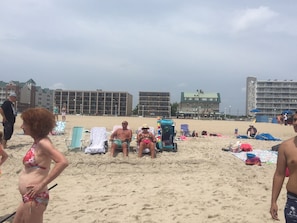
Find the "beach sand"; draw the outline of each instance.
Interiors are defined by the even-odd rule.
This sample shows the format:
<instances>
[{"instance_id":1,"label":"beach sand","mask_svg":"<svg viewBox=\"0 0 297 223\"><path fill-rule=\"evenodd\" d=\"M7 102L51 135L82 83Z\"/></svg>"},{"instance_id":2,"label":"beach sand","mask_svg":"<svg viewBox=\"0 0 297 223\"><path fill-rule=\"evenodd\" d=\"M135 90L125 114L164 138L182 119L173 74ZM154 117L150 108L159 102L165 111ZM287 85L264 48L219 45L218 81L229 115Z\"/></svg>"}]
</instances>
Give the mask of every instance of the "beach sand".
<instances>
[{"instance_id":1,"label":"beach sand","mask_svg":"<svg viewBox=\"0 0 297 223\"><path fill-rule=\"evenodd\" d=\"M100 155L85 154L81 151L68 151L65 140L71 138L71 131L73 126L81 126L88 130L96 126L106 127L109 133L114 125L119 125L123 120L127 120L133 132L144 123L157 128L157 118L129 117L74 116L67 115L66 130L64 135L50 136L57 149L64 153L70 163L63 173L48 186L57 185L50 192L50 201L44 216L44 222L49 223L94 223L98 222L119 223L143 223L158 223L162 222L177 223L218 222L222 223L239 222L274 222L269 215L272 180L276 164L263 162L261 166L249 166L229 152L221 151L231 143L234 144L239 140L243 143L248 143L252 145L253 149L268 150L280 141L265 141L252 139L238 139L233 135L236 127L240 134L245 134L246 130L250 124L254 124L260 133L269 133L275 137L284 140L295 135L293 127L269 123L257 123L234 121L174 119L178 138L181 124L188 124L191 131L195 130L199 136L177 141L178 152L163 152L157 154L157 158L152 160L148 155L138 159L136 153L131 152L125 160L120 152L113 159L109 153ZM14 134L8 145L7 151L9 158L1 168L2 172L0 179L0 220L15 212L21 198L17 189L18 174L22 167L22 158L32 143L32 139L22 134L20 117L17 117ZM284 222L283 210L286 197L285 183L278 200L280 220ZM204 129L209 133L221 134L222 137L211 136L204 137L200 135ZM89 133L84 133L84 139L89 140Z\"/></svg>"}]
</instances>

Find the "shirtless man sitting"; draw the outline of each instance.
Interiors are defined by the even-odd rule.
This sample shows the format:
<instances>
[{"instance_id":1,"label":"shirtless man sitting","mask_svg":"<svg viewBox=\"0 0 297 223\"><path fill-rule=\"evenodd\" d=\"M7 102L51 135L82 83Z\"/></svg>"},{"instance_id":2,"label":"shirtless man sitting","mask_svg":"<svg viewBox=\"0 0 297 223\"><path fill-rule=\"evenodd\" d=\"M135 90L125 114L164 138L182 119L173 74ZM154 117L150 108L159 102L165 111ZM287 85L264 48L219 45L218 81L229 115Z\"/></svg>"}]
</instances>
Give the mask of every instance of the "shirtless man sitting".
<instances>
[{"instance_id":1,"label":"shirtless man sitting","mask_svg":"<svg viewBox=\"0 0 297 223\"><path fill-rule=\"evenodd\" d=\"M131 130L126 127L128 127L128 123L127 121L123 121L122 124L122 128L120 128L116 130L112 133L110 137L110 141L112 142L111 149L111 156L114 157L115 150L119 148L121 148L123 152L124 157L127 157L128 155L128 148L132 138L132 132Z\"/></svg>"},{"instance_id":2,"label":"shirtless man sitting","mask_svg":"<svg viewBox=\"0 0 297 223\"><path fill-rule=\"evenodd\" d=\"M148 125L146 124L145 123L142 127L142 131L137 135L137 141L139 145L138 156L138 157L142 157L143 150L146 148L149 148L150 150L152 160L154 157L155 159L155 148L156 140L155 136L152 133L148 131L149 129Z\"/></svg>"}]
</instances>

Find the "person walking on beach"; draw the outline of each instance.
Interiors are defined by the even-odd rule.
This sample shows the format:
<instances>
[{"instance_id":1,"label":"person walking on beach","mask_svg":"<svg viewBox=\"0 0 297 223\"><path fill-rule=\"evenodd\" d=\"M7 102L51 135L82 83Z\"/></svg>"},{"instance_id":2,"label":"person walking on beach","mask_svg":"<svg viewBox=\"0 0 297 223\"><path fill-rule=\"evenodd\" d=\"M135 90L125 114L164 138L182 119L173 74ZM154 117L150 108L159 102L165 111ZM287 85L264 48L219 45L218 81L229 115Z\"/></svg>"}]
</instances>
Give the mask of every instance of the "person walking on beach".
<instances>
[{"instance_id":1,"label":"person walking on beach","mask_svg":"<svg viewBox=\"0 0 297 223\"><path fill-rule=\"evenodd\" d=\"M33 139L33 144L26 153L23 159L24 168L19 175L18 188L22 197L22 201L17 209L16 214L12 223L42 223L44 211L45 211L49 201L49 191L47 185L59 176L64 169L68 166L68 162L64 155L55 148L48 136L49 132L54 128L56 124L54 115L49 110L42 108L29 108L22 113L21 117L23 120L21 127L23 130L25 135L30 135ZM54 168L50 168L52 164Z\"/></svg>"},{"instance_id":2,"label":"person walking on beach","mask_svg":"<svg viewBox=\"0 0 297 223\"><path fill-rule=\"evenodd\" d=\"M55 117L56 121L58 121L59 111L59 109L57 105L54 105L53 109L53 113Z\"/></svg>"},{"instance_id":3,"label":"person walking on beach","mask_svg":"<svg viewBox=\"0 0 297 223\"><path fill-rule=\"evenodd\" d=\"M284 211L285 218L287 223L293 222L297 222L297 161L296 163L297 157L297 135L291 138L282 142L279 147L278 151L278 155L276 169L273 178L272 191L271 202L270 213L273 219L279 220L278 215L278 209L277 200L281 191L284 180L286 176L286 169L289 173L289 178L286 185L287 195L287 199ZM293 116L293 123L292 123L295 133L297 133L297 111Z\"/></svg>"},{"instance_id":4,"label":"person walking on beach","mask_svg":"<svg viewBox=\"0 0 297 223\"><path fill-rule=\"evenodd\" d=\"M1 142L2 142L3 134L2 130L1 132L0 130L0 157L1 155L0 164L0 168L4 162L8 159L8 155L5 151ZM1 173L1 168L0 170L0 175Z\"/></svg>"},{"instance_id":5,"label":"person walking on beach","mask_svg":"<svg viewBox=\"0 0 297 223\"><path fill-rule=\"evenodd\" d=\"M65 122L66 120L66 108L64 105L61 110L62 121Z\"/></svg>"},{"instance_id":6,"label":"person walking on beach","mask_svg":"<svg viewBox=\"0 0 297 223\"><path fill-rule=\"evenodd\" d=\"M3 147L6 148L7 146L7 141L10 140L14 131L14 125L16 118L17 113L15 107L15 103L17 99L17 96L13 91L9 96L7 100L2 104L0 109L0 113L2 116L2 120L4 136L2 143Z\"/></svg>"},{"instance_id":7,"label":"person walking on beach","mask_svg":"<svg viewBox=\"0 0 297 223\"><path fill-rule=\"evenodd\" d=\"M110 141L112 142L111 149L111 156L114 157L115 150L120 147L123 151L124 158L128 156L128 148L132 138L132 130L128 129L128 123L127 121L123 121L122 124L122 128L119 128L112 133L110 137Z\"/></svg>"}]
</instances>

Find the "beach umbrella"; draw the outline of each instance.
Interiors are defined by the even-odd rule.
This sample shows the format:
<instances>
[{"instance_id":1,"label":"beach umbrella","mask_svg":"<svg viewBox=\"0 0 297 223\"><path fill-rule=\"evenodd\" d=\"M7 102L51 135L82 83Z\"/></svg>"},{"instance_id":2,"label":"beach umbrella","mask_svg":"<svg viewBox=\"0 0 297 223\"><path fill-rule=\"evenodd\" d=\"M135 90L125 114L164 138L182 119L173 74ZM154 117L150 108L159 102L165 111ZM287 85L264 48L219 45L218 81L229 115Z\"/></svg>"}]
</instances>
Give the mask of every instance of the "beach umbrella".
<instances>
[{"instance_id":1,"label":"beach umbrella","mask_svg":"<svg viewBox=\"0 0 297 223\"><path fill-rule=\"evenodd\" d=\"M288 110L285 110L281 113L284 114L286 113L290 115L294 113L292 111L287 109Z\"/></svg>"},{"instance_id":2,"label":"beach umbrella","mask_svg":"<svg viewBox=\"0 0 297 223\"><path fill-rule=\"evenodd\" d=\"M250 111L250 112L255 113L260 112L260 110L256 108L255 108L251 110Z\"/></svg>"}]
</instances>

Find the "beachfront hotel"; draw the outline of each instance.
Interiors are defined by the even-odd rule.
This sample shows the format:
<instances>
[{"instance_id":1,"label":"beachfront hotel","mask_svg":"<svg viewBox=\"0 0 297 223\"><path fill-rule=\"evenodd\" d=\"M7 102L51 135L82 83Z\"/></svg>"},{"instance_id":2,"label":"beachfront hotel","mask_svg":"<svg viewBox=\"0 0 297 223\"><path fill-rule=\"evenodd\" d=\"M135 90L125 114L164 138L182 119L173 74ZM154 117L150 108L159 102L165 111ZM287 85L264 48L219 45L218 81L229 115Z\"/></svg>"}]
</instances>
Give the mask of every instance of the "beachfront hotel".
<instances>
[{"instance_id":1,"label":"beachfront hotel","mask_svg":"<svg viewBox=\"0 0 297 223\"><path fill-rule=\"evenodd\" d=\"M255 77L247 77L246 84L246 115L253 115L252 110L254 109L258 109L257 115L260 116L275 117L280 114L287 110L296 112L297 108L297 81L289 80L276 80L278 79L270 80L259 80Z\"/></svg>"},{"instance_id":2,"label":"beachfront hotel","mask_svg":"<svg viewBox=\"0 0 297 223\"><path fill-rule=\"evenodd\" d=\"M142 92L142 91L138 93L140 94L139 95L138 114L143 117L148 116L171 117L171 112L170 93L168 92Z\"/></svg>"},{"instance_id":3,"label":"beachfront hotel","mask_svg":"<svg viewBox=\"0 0 297 223\"><path fill-rule=\"evenodd\" d=\"M181 99L178 110L177 115L178 118L195 118L199 119L205 117L216 117L220 116L219 107L219 106L221 102L220 94L219 93L211 92L205 92L202 90L198 90L195 92L182 92L181 95Z\"/></svg>"},{"instance_id":4,"label":"beachfront hotel","mask_svg":"<svg viewBox=\"0 0 297 223\"><path fill-rule=\"evenodd\" d=\"M132 116L132 95L127 92L123 92L103 91L99 89L95 91L83 91L67 90L55 89L54 92L54 99L53 103L57 105L59 108L66 107L67 113L72 114L96 115L105 116L103 115L116 116Z\"/></svg>"}]
</instances>

